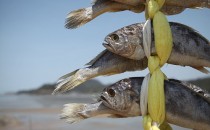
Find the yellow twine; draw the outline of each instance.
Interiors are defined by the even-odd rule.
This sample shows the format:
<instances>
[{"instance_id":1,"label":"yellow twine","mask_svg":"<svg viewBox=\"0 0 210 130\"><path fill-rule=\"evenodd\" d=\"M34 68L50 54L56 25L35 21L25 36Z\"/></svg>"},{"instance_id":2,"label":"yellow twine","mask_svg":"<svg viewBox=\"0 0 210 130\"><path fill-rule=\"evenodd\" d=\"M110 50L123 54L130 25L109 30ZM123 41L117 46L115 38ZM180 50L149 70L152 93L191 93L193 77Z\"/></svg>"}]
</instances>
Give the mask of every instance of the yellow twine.
<instances>
[{"instance_id":1,"label":"yellow twine","mask_svg":"<svg viewBox=\"0 0 210 130\"><path fill-rule=\"evenodd\" d=\"M162 71L160 69L167 61L170 55L172 48L173 44L172 43L172 35L170 27L168 22L167 19L163 13L158 10L163 6L165 0L147 0L147 6L145 9L145 17L148 19L153 19L154 36L155 42L155 46L157 54L157 56L151 56L147 53L149 52L148 50L146 54L148 59L148 66L151 76L151 77L148 84L148 114L150 115L145 115L145 111L143 108L144 112L143 124L145 130L159 130L158 126L159 126L160 123L162 129L167 130L171 130L171 128L168 124L164 122L165 120L165 105L164 84L164 79L166 79L166 77ZM143 46L150 47L150 45L148 46L145 45ZM143 37L146 39L145 36ZM162 127L165 126L164 128Z\"/></svg>"},{"instance_id":2,"label":"yellow twine","mask_svg":"<svg viewBox=\"0 0 210 130\"><path fill-rule=\"evenodd\" d=\"M144 130L150 130L152 122L152 120L150 116L148 115L147 115L143 117L143 124Z\"/></svg>"},{"instance_id":3,"label":"yellow twine","mask_svg":"<svg viewBox=\"0 0 210 130\"><path fill-rule=\"evenodd\" d=\"M163 13L159 11L155 14L155 15L153 19L154 36L155 38L155 46L157 54L160 59L160 66L161 66L166 63L171 53L173 44L172 39L172 35L169 23L168 23L167 19Z\"/></svg>"}]
</instances>

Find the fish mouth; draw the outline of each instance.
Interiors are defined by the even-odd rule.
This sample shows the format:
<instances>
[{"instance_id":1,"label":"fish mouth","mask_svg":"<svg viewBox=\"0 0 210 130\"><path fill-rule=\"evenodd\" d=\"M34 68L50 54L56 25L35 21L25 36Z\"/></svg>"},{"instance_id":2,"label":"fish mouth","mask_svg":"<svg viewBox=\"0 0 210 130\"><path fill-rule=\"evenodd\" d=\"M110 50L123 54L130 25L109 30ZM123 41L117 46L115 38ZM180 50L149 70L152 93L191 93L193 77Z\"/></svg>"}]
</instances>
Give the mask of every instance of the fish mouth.
<instances>
[{"instance_id":1,"label":"fish mouth","mask_svg":"<svg viewBox=\"0 0 210 130\"><path fill-rule=\"evenodd\" d=\"M104 41L103 45L105 48L109 50L109 51L116 52L115 48L112 46L112 44L105 42Z\"/></svg>"},{"instance_id":2,"label":"fish mouth","mask_svg":"<svg viewBox=\"0 0 210 130\"><path fill-rule=\"evenodd\" d=\"M103 96L100 96L100 100L102 101L105 106L111 106L110 102Z\"/></svg>"}]
</instances>

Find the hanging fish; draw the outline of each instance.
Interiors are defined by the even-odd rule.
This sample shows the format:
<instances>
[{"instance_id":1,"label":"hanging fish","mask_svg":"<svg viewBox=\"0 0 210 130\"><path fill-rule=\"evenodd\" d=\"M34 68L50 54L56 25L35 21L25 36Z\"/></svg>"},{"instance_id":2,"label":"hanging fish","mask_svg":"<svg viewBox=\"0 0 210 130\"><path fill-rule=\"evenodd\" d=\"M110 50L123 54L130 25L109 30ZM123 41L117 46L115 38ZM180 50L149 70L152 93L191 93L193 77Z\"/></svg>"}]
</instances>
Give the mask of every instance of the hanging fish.
<instances>
[{"instance_id":1,"label":"hanging fish","mask_svg":"<svg viewBox=\"0 0 210 130\"><path fill-rule=\"evenodd\" d=\"M71 29L76 28L82 25L87 23L95 18L100 15L107 12L117 12L127 10L129 10L136 13L140 13L140 12L144 11L144 6L143 4L138 6L134 6L126 4L124 4L109 0L96 0L92 2L92 7L89 7L80 9L73 11L68 14L66 19L66 23L65 27Z\"/></svg>"},{"instance_id":2,"label":"hanging fish","mask_svg":"<svg viewBox=\"0 0 210 130\"><path fill-rule=\"evenodd\" d=\"M79 122L79 121L96 116L101 116L105 114L110 117L115 118L121 118L141 116L140 105L140 97L141 85L144 77L136 77L134 78L129 78L121 80L108 87L104 89L96 103L89 104L75 103L66 104L63 110L61 115L61 119L65 119L69 123ZM201 88L194 85L176 80L172 79L168 81L165 81L164 85L165 91L166 115L166 121L172 124L187 128L199 130L210 130L210 94L206 91L201 89Z\"/></svg>"},{"instance_id":3,"label":"hanging fish","mask_svg":"<svg viewBox=\"0 0 210 130\"><path fill-rule=\"evenodd\" d=\"M169 23L171 28L173 39L173 46L171 54L167 62L172 64L186 66L190 66L205 73L209 73L208 72L204 67L210 67L210 44L208 40L198 33L193 29L185 25L179 23L171 22ZM103 44L105 48L114 53L130 59L139 60L146 56L143 47L143 34L142 32L144 23L136 23L138 24L133 24L122 28L117 30L112 33L111 33L105 37L105 41ZM156 53L154 41L153 33L152 31L152 36L151 55L156 55Z\"/></svg>"},{"instance_id":4,"label":"hanging fish","mask_svg":"<svg viewBox=\"0 0 210 130\"><path fill-rule=\"evenodd\" d=\"M192 8L204 8L202 7L210 8L209 1L207 0L184 0L186 1L180 0L165 0L165 5L171 5L179 7ZM138 5L147 2L144 0L111 0L114 1L125 4L136 6Z\"/></svg>"},{"instance_id":5,"label":"hanging fish","mask_svg":"<svg viewBox=\"0 0 210 130\"><path fill-rule=\"evenodd\" d=\"M118 30L108 35L105 39L105 43L103 44L107 49L102 52L95 58L90 62L86 65L90 65L88 67L82 68L74 71L61 77L58 82L56 88L53 93L54 94L67 91L75 87L88 80L98 76L107 75L119 74L127 71L131 71L144 70L147 66L147 62L148 62L143 49L142 31L143 23L138 23L140 24L135 24L128 26ZM176 23L170 23L172 29L174 44L171 54L167 63L184 66L190 66L204 73L209 73L204 67L210 67L210 45L208 40L203 37L194 30L184 25ZM156 54L154 45L154 41L152 44L152 55Z\"/></svg>"},{"instance_id":6,"label":"hanging fish","mask_svg":"<svg viewBox=\"0 0 210 130\"><path fill-rule=\"evenodd\" d=\"M145 9L145 0L98 0L94 0L91 7L84 8L76 10L71 12L67 15L65 27L71 29L76 28L85 24L94 19L98 16L104 14L102 13L111 12L116 12L128 10L133 12L136 13L140 13L144 11ZM180 0L166 0L165 4L161 9L162 12L167 15L173 15L178 14L182 12L187 8L199 8L203 7L210 8L210 4L209 4L208 0L192 0L184 1L184 2Z\"/></svg>"},{"instance_id":7,"label":"hanging fish","mask_svg":"<svg viewBox=\"0 0 210 130\"><path fill-rule=\"evenodd\" d=\"M105 50L101 52L101 53L88 63L85 65L88 65L88 67L78 69L70 73L63 76L58 80L56 88L53 93L53 94L60 93L70 90L84 82L95 77L105 75L110 75L119 74L128 71L132 71L143 70L147 68L147 58L145 57L140 60L134 60L123 57L113 53L107 50Z\"/></svg>"}]
</instances>

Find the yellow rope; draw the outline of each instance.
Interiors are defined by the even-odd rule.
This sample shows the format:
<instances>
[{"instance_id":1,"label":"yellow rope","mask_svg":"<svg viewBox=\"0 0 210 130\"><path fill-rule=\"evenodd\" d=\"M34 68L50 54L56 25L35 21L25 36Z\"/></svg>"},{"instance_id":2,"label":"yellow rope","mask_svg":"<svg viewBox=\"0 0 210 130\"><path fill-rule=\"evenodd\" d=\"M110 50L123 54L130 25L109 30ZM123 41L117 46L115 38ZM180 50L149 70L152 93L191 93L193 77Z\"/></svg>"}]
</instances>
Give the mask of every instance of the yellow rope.
<instances>
[{"instance_id":1,"label":"yellow rope","mask_svg":"<svg viewBox=\"0 0 210 130\"><path fill-rule=\"evenodd\" d=\"M154 32L155 47L156 49L157 55L153 56L146 54L148 58L148 66L150 73L151 77L148 84L148 115L145 115L145 111L144 114L143 122L144 128L146 130L159 130L159 125L163 126L161 128L165 130L169 130L172 128L165 122L165 105L164 84L165 74L162 72L160 68L166 63L170 55L172 48L173 44L172 43L172 35L170 27L168 22L167 19L163 13L159 11L160 9L163 5L165 1L163 0L147 0L145 12L145 15L146 19L152 19Z\"/></svg>"}]
</instances>

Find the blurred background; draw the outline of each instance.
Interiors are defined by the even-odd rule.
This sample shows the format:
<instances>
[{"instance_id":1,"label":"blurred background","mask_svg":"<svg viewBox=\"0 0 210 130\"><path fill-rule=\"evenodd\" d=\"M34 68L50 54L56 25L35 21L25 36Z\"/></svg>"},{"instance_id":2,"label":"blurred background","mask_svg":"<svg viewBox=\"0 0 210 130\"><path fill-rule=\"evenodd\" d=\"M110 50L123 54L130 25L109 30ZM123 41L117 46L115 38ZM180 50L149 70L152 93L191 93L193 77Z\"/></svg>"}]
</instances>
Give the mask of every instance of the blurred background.
<instances>
[{"instance_id":1,"label":"blurred background","mask_svg":"<svg viewBox=\"0 0 210 130\"><path fill-rule=\"evenodd\" d=\"M139 22L145 22L144 13L137 14L127 11L116 13L107 13L100 16L89 23L79 28L73 30L69 30L64 27L65 19L66 15L71 11L81 8L90 6L90 0L65 0L61 1L55 0L38 0L34 1L22 0L0 0L0 89L0 129L9 129L29 130L36 129L42 130L49 129L75 129L79 130L91 128L94 129L141 129L141 118L137 119L133 118L129 119L90 119L74 125L70 125L59 120L59 115L63 104L73 102L92 102L92 96L99 92L106 86L123 78L134 76L145 76L148 72L148 70L103 77L99 77L87 82L74 91L66 95L60 95L54 96L50 95L55 86L55 83L59 77L74 70L82 67L103 50L105 49L102 45L104 39L106 35L124 26ZM180 14L168 17L169 21L179 22L187 25L195 29L209 40L210 34L210 28L209 21L210 13L209 9L187 9ZM175 78L181 80L189 81L209 89L210 76L188 67L175 66L166 64L163 68L164 73L170 78ZM176 129L182 129L177 126Z\"/></svg>"}]
</instances>

